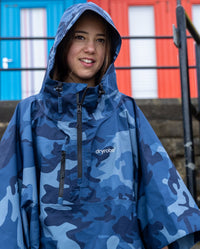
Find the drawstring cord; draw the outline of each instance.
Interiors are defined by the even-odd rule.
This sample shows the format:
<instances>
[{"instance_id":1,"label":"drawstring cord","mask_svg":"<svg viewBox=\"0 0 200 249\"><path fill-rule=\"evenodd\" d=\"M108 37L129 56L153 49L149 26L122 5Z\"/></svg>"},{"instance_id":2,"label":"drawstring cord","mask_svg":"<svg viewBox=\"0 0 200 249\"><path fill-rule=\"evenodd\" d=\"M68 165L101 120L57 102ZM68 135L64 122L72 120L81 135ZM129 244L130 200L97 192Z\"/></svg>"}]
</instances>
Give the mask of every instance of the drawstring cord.
<instances>
[{"instance_id":1,"label":"drawstring cord","mask_svg":"<svg viewBox=\"0 0 200 249\"><path fill-rule=\"evenodd\" d=\"M61 93L63 90L63 84L62 82L58 82L57 86L54 88L58 93L58 113L62 113L63 111L62 102L62 98ZM101 97L101 95L105 94L105 92L101 83L99 85L98 94L99 92L99 97ZM84 92L81 100L79 104L82 106L83 102L85 98L85 96L87 92L88 88L86 88Z\"/></svg>"}]
</instances>

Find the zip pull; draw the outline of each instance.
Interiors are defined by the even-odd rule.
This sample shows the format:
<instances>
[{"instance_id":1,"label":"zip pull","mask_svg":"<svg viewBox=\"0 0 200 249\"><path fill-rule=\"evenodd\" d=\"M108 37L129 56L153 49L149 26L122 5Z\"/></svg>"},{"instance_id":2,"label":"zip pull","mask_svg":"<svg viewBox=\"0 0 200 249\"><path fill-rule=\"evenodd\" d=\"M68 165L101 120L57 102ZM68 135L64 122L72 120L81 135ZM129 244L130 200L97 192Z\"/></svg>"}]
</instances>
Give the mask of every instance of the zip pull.
<instances>
[{"instance_id":1,"label":"zip pull","mask_svg":"<svg viewBox=\"0 0 200 249\"><path fill-rule=\"evenodd\" d=\"M98 91L100 96L104 94L105 94L105 90L103 88L102 84L100 82Z\"/></svg>"},{"instance_id":2,"label":"zip pull","mask_svg":"<svg viewBox=\"0 0 200 249\"><path fill-rule=\"evenodd\" d=\"M82 114L82 105L79 103L77 103L77 114L80 114L78 115Z\"/></svg>"},{"instance_id":3,"label":"zip pull","mask_svg":"<svg viewBox=\"0 0 200 249\"><path fill-rule=\"evenodd\" d=\"M63 196L64 188L65 172L65 166L66 152L64 151L62 151L61 158L60 176L59 188L58 203L58 204L62 204L63 202Z\"/></svg>"},{"instance_id":4,"label":"zip pull","mask_svg":"<svg viewBox=\"0 0 200 249\"><path fill-rule=\"evenodd\" d=\"M54 88L58 93L62 92L63 90L63 83L62 82L58 82L57 86Z\"/></svg>"},{"instance_id":5,"label":"zip pull","mask_svg":"<svg viewBox=\"0 0 200 249\"><path fill-rule=\"evenodd\" d=\"M82 103L80 103L79 98L79 94L77 94L77 130L81 125L81 135L82 133Z\"/></svg>"},{"instance_id":6,"label":"zip pull","mask_svg":"<svg viewBox=\"0 0 200 249\"><path fill-rule=\"evenodd\" d=\"M58 93L58 113L62 113L63 112L62 103L62 98L61 93L63 90L63 83L62 82L58 82L58 85L54 88Z\"/></svg>"}]
</instances>

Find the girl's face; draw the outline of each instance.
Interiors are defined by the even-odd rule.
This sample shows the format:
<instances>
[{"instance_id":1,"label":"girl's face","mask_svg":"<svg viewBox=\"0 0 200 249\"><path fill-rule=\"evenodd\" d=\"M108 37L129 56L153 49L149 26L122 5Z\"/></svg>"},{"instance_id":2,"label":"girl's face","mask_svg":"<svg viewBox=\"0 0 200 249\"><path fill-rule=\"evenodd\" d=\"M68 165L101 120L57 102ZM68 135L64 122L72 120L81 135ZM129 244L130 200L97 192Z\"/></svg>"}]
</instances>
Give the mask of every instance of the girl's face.
<instances>
[{"instance_id":1,"label":"girl's face","mask_svg":"<svg viewBox=\"0 0 200 249\"><path fill-rule=\"evenodd\" d=\"M69 73L65 82L86 83L90 86L95 86L95 77L98 72L101 68L104 62L106 49L106 44L107 40L106 35L106 29L105 25L102 20L98 17L93 15L84 15L79 19L75 25L72 41L67 54L67 64L69 69Z\"/></svg>"}]
</instances>

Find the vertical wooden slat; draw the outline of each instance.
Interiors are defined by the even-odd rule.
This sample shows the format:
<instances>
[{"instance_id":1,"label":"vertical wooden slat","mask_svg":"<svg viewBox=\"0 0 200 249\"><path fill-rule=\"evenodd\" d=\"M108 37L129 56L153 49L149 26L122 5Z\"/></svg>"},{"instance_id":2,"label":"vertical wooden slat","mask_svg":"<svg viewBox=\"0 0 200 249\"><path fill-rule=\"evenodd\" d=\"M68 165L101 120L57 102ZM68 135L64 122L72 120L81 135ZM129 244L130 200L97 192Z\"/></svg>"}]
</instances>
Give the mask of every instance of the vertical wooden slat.
<instances>
[{"instance_id":1,"label":"vertical wooden slat","mask_svg":"<svg viewBox=\"0 0 200 249\"><path fill-rule=\"evenodd\" d=\"M116 26L121 36L126 36L129 34L128 25L128 9L126 1L116 0L118 1L111 1L110 6L111 15ZM131 81L130 70L117 70L117 77L119 90L124 93L130 96L131 96ZM126 66L130 66L130 55L129 40L124 40L122 41L122 45L120 53L115 63L115 66L118 67Z\"/></svg>"}]
</instances>

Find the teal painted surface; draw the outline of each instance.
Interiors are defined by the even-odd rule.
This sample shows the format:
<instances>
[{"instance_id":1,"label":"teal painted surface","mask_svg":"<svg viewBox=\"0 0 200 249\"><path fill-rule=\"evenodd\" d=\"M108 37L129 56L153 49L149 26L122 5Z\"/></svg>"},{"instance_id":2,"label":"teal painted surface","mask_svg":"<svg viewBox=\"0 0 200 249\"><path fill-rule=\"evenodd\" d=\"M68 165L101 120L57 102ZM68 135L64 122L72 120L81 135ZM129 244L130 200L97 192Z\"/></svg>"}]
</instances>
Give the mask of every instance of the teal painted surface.
<instances>
[{"instance_id":1,"label":"teal painted surface","mask_svg":"<svg viewBox=\"0 0 200 249\"><path fill-rule=\"evenodd\" d=\"M61 17L65 9L74 4L82 2L88 2L85 0L62 0L34 1L20 0L16 1L10 0L0 0L1 5L0 12L1 22L0 33L2 37L20 37L20 10L23 8L46 8L47 14L47 36L54 37ZM0 71L0 100L21 100L21 71ZM0 41L0 62L2 68L2 61L3 57L6 57L13 60L8 64L10 68L21 68L21 61L20 40L14 41ZM53 44L53 40L48 40L47 53L48 54Z\"/></svg>"},{"instance_id":2,"label":"teal painted surface","mask_svg":"<svg viewBox=\"0 0 200 249\"><path fill-rule=\"evenodd\" d=\"M1 35L2 37L6 37L19 36L20 32L19 27L20 27L19 22L20 22L19 17L19 12L18 8L14 5L12 6L6 5L2 3L1 8ZM21 97L21 76L20 72L15 71L17 72L1 72L1 79L0 96L2 100L16 99L20 99ZM2 61L4 57L7 57L8 59L12 59L12 62L8 63L9 67L20 67L20 41L2 41L1 44L1 67L2 65Z\"/></svg>"}]
</instances>

